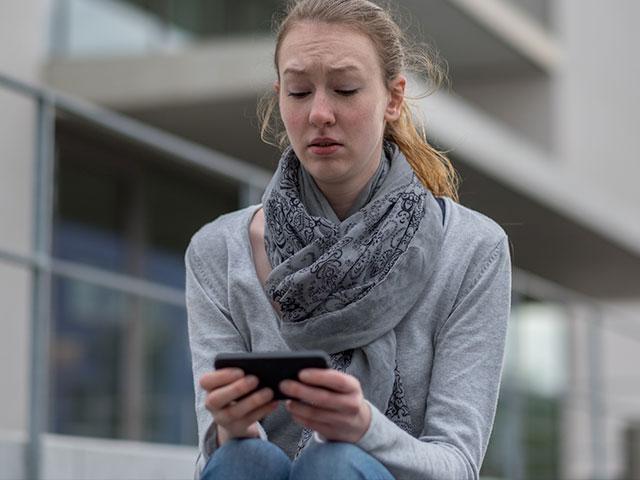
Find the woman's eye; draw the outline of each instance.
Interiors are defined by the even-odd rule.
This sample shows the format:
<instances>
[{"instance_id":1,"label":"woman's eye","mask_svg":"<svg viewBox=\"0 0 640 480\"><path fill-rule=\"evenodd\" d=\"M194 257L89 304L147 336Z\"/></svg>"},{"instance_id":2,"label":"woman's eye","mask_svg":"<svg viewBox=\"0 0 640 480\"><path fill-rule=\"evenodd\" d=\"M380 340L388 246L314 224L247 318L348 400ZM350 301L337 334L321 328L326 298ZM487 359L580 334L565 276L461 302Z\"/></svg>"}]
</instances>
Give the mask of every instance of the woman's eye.
<instances>
[{"instance_id":1,"label":"woman's eye","mask_svg":"<svg viewBox=\"0 0 640 480\"><path fill-rule=\"evenodd\" d=\"M297 98L302 98L308 94L310 92L289 92L289 94L287 95Z\"/></svg>"},{"instance_id":2,"label":"woman's eye","mask_svg":"<svg viewBox=\"0 0 640 480\"><path fill-rule=\"evenodd\" d=\"M339 89L335 91L343 96L349 96L354 94L359 90L357 89L353 89L347 90L343 89Z\"/></svg>"}]
</instances>

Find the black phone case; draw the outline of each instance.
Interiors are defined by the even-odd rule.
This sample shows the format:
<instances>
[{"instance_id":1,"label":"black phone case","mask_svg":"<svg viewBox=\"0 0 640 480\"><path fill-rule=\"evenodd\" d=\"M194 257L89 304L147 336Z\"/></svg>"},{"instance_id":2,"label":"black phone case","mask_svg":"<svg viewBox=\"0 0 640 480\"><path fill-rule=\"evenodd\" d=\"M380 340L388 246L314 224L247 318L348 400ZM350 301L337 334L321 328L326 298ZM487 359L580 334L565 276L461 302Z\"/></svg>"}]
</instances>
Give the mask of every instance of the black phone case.
<instances>
[{"instance_id":1,"label":"black phone case","mask_svg":"<svg viewBox=\"0 0 640 480\"><path fill-rule=\"evenodd\" d=\"M297 352L275 352L253 353L222 353L215 356L214 366L216 370L230 367L242 369L248 375L255 375L259 380L259 384L256 390L266 387L273 389L275 399L281 400L289 398L279 390L278 385L283 379L297 379L299 371L305 368L329 368L329 356L323 351L299 351Z\"/></svg>"}]
</instances>

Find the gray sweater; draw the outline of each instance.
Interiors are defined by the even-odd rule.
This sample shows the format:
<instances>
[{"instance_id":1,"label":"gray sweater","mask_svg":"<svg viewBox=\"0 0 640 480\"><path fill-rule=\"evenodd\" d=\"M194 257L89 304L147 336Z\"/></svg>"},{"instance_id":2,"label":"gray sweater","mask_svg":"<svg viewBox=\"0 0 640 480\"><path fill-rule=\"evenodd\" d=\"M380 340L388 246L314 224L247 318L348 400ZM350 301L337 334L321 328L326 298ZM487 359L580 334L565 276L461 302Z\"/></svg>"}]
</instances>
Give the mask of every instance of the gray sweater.
<instances>
[{"instance_id":1,"label":"gray sweater","mask_svg":"<svg viewBox=\"0 0 640 480\"><path fill-rule=\"evenodd\" d=\"M497 402L510 304L511 280L508 241L504 232L493 220L445 198L444 245L432 276L424 286L424 293L396 329L399 371L403 372L404 391L413 426L411 433L403 430L372 405L372 420L369 428L357 445L382 462L397 479L477 479L492 427ZM213 369L213 359L218 352L289 350L279 332L278 319L256 275L249 236L249 224L258 205L222 216L206 225L194 235L186 253L186 292L198 422L200 454L196 477L216 447L213 417L204 407L205 394L198 384L199 376ZM278 445L290 456L294 455L301 430L281 407L261 422L261 437Z\"/></svg>"}]
</instances>

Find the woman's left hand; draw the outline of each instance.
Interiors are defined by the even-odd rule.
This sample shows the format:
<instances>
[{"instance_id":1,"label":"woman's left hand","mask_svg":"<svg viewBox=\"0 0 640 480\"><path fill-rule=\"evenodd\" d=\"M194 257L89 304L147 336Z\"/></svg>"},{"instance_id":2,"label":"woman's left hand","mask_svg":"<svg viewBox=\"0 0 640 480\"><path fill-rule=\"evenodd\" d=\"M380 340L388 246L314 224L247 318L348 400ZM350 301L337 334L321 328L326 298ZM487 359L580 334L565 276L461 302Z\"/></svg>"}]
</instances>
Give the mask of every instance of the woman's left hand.
<instances>
[{"instance_id":1,"label":"woman's left hand","mask_svg":"<svg viewBox=\"0 0 640 480\"><path fill-rule=\"evenodd\" d=\"M354 443L360 440L369 427L371 419L371 412L368 404L364 399L359 381L353 376L330 369L303 369L298 376L300 381L286 380L280 383L280 391L295 399L286 401L286 407L296 422L301 425L317 432L328 440Z\"/></svg>"}]
</instances>

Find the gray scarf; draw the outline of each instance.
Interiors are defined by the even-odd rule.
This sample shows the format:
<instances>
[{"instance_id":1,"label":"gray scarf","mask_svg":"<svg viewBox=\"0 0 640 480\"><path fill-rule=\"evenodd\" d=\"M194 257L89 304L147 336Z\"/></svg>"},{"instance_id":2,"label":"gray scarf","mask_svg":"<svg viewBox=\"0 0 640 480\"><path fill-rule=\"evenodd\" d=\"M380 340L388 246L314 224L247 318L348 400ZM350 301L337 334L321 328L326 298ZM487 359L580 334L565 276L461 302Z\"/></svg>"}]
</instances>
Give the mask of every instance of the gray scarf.
<instances>
[{"instance_id":1,"label":"gray scarf","mask_svg":"<svg viewBox=\"0 0 640 480\"><path fill-rule=\"evenodd\" d=\"M434 197L419 181L397 145L385 141L379 168L358 198L348 217L341 222L311 177L301 166L293 150L289 148L283 153L277 170L263 197L267 254L273 269L266 282L267 295L281 308L281 334L292 350L320 349L330 353L333 367L359 378L366 398L402 428L411 432L411 421L404 397L401 377L396 360L396 336L394 330L414 304L430 277L441 247L443 235L439 207ZM304 432L300 447L306 442L309 432Z\"/></svg>"}]
</instances>

